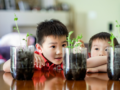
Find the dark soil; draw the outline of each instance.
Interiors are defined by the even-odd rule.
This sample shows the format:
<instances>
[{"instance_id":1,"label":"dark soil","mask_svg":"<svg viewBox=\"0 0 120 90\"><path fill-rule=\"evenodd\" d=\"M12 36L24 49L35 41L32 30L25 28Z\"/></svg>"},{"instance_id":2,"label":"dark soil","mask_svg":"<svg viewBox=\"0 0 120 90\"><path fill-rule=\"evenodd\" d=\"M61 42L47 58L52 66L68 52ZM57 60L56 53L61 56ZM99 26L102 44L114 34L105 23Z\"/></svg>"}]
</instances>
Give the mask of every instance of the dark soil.
<instances>
[{"instance_id":1,"label":"dark soil","mask_svg":"<svg viewBox=\"0 0 120 90\"><path fill-rule=\"evenodd\" d=\"M79 53L80 54L77 53L75 54L70 54L70 58L71 56L70 60L71 59L69 63L71 63L70 67L68 68L65 67L64 72L65 76L67 80L84 80L86 73L86 58L87 56L83 54Z\"/></svg>"}]
</instances>

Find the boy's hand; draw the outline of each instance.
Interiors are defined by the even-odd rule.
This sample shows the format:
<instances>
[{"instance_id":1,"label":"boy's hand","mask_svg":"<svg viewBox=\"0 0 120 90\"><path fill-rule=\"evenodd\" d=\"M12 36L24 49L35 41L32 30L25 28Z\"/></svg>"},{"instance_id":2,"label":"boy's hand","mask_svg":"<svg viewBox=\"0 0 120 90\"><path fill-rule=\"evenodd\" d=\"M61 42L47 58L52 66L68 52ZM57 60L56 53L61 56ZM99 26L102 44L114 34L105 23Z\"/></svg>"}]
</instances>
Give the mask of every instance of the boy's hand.
<instances>
[{"instance_id":1,"label":"boy's hand","mask_svg":"<svg viewBox=\"0 0 120 90\"><path fill-rule=\"evenodd\" d=\"M85 47L84 42L81 40L77 40L82 43L80 47Z\"/></svg>"},{"instance_id":2,"label":"boy's hand","mask_svg":"<svg viewBox=\"0 0 120 90\"><path fill-rule=\"evenodd\" d=\"M44 60L40 55L36 54L34 54L34 65L37 65L35 66L41 68L42 65L45 66L45 64Z\"/></svg>"},{"instance_id":3,"label":"boy's hand","mask_svg":"<svg viewBox=\"0 0 120 90\"><path fill-rule=\"evenodd\" d=\"M84 42L80 39L81 40L77 40L79 41L74 44L75 45L80 42L83 43L79 46L81 47L85 47Z\"/></svg>"},{"instance_id":4,"label":"boy's hand","mask_svg":"<svg viewBox=\"0 0 120 90\"><path fill-rule=\"evenodd\" d=\"M97 68L87 68L87 74L88 72L93 73L98 73L99 72Z\"/></svg>"}]
</instances>

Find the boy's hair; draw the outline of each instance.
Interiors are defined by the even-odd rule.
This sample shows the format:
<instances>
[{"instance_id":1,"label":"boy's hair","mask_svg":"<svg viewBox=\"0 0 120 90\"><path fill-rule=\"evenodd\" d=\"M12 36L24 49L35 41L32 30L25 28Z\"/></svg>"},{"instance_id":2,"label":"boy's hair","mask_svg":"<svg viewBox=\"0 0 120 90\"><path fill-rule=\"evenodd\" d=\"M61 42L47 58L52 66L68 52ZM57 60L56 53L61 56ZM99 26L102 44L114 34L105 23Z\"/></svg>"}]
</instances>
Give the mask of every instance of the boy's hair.
<instances>
[{"instance_id":1,"label":"boy's hair","mask_svg":"<svg viewBox=\"0 0 120 90\"><path fill-rule=\"evenodd\" d=\"M98 33L92 36L89 41L89 46L88 44L89 48L89 51L91 51L93 41L97 39L104 40L112 41L110 39L110 35L112 35L106 32L101 32L99 33ZM114 44L115 46L119 44L116 38L114 38Z\"/></svg>"},{"instance_id":2,"label":"boy's hair","mask_svg":"<svg viewBox=\"0 0 120 90\"><path fill-rule=\"evenodd\" d=\"M42 47L43 41L44 43L44 39L47 35L48 36L52 35L56 37L57 36L64 36L64 34L67 38L68 34L68 31L65 25L60 22L60 21L54 19L50 19L52 20L41 22L42 23L38 24L36 34L37 43L39 43Z\"/></svg>"}]
</instances>

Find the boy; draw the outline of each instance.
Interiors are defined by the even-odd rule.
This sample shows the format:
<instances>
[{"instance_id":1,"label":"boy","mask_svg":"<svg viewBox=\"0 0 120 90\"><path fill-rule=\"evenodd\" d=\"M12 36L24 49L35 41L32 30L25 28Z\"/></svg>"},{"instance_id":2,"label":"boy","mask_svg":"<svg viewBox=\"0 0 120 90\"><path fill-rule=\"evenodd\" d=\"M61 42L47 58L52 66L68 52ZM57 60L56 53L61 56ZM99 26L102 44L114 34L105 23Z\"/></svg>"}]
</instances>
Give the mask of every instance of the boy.
<instances>
[{"instance_id":1,"label":"boy","mask_svg":"<svg viewBox=\"0 0 120 90\"><path fill-rule=\"evenodd\" d=\"M91 57L87 59L87 72L107 72L107 47L109 47L110 46L108 42L111 41L110 38L110 34L106 32L101 32L97 34L96 34L90 38L89 43L89 48L91 53ZM115 46L118 45L118 42L116 38L114 40L114 44Z\"/></svg>"},{"instance_id":2,"label":"boy","mask_svg":"<svg viewBox=\"0 0 120 90\"><path fill-rule=\"evenodd\" d=\"M68 36L68 32L66 26L61 23L60 21L52 19L53 20L43 22L38 25L36 33L37 41L36 47L37 51L35 51L36 55L35 53L35 69L52 70L62 70L63 66L62 66L63 64L62 63L63 59L62 54L62 48L67 46L67 44L66 37ZM10 72L10 60L8 60L8 61L4 63L3 68L4 71L6 72Z\"/></svg>"}]
</instances>

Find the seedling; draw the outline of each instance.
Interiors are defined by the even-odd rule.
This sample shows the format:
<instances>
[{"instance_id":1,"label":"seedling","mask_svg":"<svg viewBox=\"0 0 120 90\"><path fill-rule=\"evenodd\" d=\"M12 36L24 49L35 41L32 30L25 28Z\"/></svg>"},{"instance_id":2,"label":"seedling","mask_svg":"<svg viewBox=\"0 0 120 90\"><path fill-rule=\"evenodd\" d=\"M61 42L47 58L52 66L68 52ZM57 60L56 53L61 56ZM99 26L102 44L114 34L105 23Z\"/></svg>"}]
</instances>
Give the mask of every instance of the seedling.
<instances>
[{"instance_id":1,"label":"seedling","mask_svg":"<svg viewBox=\"0 0 120 90\"><path fill-rule=\"evenodd\" d=\"M14 26L14 30L17 30L19 34L19 40L20 38L20 33L17 22L18 19L15 13L14 15L14 19L16 26L15 28ZM28 47L27 41L28 43L28 37L33 35L28 33L27 32L26 39L22 39L26 41L26 46ZM21 39L20 41L20 47L21 45Z\"/></svg>"},{"instance_id":2,"label":"seedling","mask_svg":"<svg viewBox=\"0 0 120 90\"><path fill-rule=\"evenodd\" d=\"M111 42L107 42L110 44L111 47L112 45L113 49L114 50L114 39L115 37L112 32L110 38ZM116 26L118 29L118 37L120 37L120 25L116 19L117 26L116 24Z\"/></svg>"},{"instance_id":3,"label":"seedling","mask_svg":"<svg viewBox=\"0 0 120 90\"><path fill-rule=\"evenodd\" d=\"M71 40L70 37L73 32L74 31L70 31L67 38L68 46L66 47L70 48L74 48L72 47L74 40Z\"/></svg>"},{"instance_id":4,"label":"seedling","mask_svg":"<svg viewBox=\"0 0 120 90\"><path fill-rule=\"evenodd\" d=\"M72 48L76 47L81 46L82 43L80 42L77 41L81 39L82 39L82 33L79 37L78 35L77 38L73 38L71 41L70 37L73 32L74 31L70 31L67 38L68 44L67 48L68 46L68 48ZM75 45L73 44L76 43Z\"/></svg>"},{"instance_id":5,"label":"seedling","mask_svg":"<svg viewBox=\"0 0 120 90\"><path fill-rule=\"evenodd\" d=\"M117 29L118 27L118 33L120 38L120 25L116 19L117 26L116 24Z\"/></svg>"},{"instance_id":6,"label":"seedling","mask_svg":"<svg viewBox=\"0 0 120 90\"><path fill-rule=\"evenodd\" d=\"M114 40L115 36L111 33L110 40L112 41L107 43L111 44L110 45L110 47L111 45L114 51Z\"/></svg>"},{"instance_id":7,"label":"seedling","mask_svg":"<svg viewBox=\"0 0 120 90\"><path fill-rule=\"evenodd\" d=\"M27 41L28 43L28 37L33 35L28 33L27 32L26 39L22 39L25 40L26 44L27 48L28 46Z\"/></svg>"},{"instance_id":8,"label":"seedling","mask_svg":"<svg viewBox=\"0 0 120 90\"><path fill-rule=\"evenodd\" d=\"M17 19L16 14L14 14L14 20L16 25L16 29L14 26L14 30L18 30L17 31L19 34L20 46L21 46L20 33L17 23L18 17Z\"/></svg>"},{"instance_id":9,"label":"seedling","mask_svg":"<svg viewBox=\"0 0 120 90\"><path fill-rule=\"evenodd\" d=\"M82 39L82 33L79 37L78 35L77 38L76 37L75 42L77 42L77 44L75 44L75 47L81 46L82 43L77 41Z\"/></svg>"},{"instance_id":10,"label":"seedling","mask_svg":"<svg viewBox=\"0 0 120 90\"><path fill-rule=\"evenodd\" d=\"M82 35L75 37L77 38L70 39L70 37L73 32L74 31L70 31L67 38L68 46L67 45L67 50L69 50L69 52L67 51L66 53L68 54L65 54L65 70L64 68L65 72L66 73L64 73L67 80L73 80L71 79L78 80L83 80L86 74L86 57L87 53L85 54L84 52L80 52L82 51L81 46L82 42L78 41L81 39L82 39Z\"/></svg>"}]
</instances>

